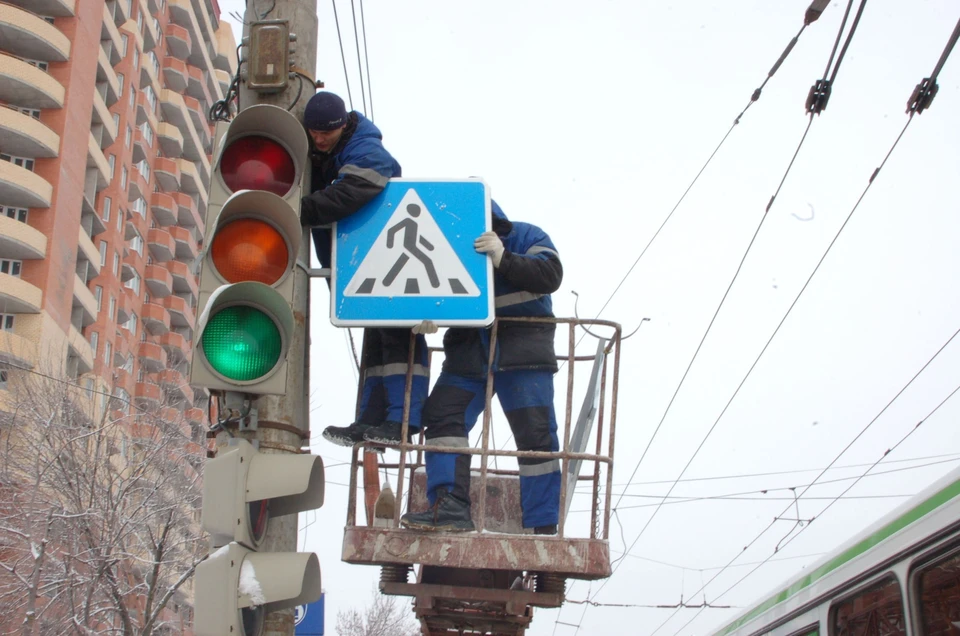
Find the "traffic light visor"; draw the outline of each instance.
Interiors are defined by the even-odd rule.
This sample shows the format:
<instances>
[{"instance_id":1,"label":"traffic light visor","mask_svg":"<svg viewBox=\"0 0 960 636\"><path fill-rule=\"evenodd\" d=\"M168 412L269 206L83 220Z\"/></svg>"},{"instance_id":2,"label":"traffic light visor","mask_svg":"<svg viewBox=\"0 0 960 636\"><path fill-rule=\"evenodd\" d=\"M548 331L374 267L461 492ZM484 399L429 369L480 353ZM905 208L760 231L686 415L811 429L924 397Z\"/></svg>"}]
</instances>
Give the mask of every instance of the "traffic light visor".
<instances>
[{"instance_id":1,"label":"traffic light visor","mask_svg":"<svg viewBox=\"0 0 960 636\"><path fill-rule=\"evenodd\" d=\"M219 179L229 192L237 192L241 190L261 190L285 197L298 190L309 151L309 143L302 125L296 117L282 108L268 105L255 105L244 109L231 121L218 146L215 167Z\"/></svg>"},{"instance_id":2,"label":"traffic light visor","mask_svg":"<svg viewBox=\"0 0 960 636\"><path fill-rule=\"evenodd\" d=\"M275 287L284 280L293 267L300 245L302 229L295 212L283 198L269 192L254 190L245 190L233 194L223 205L214 223L209 249L210 259L214 271L225 284L254 281Z\"/></svg>"},{"instance_id":3,"label":"traffic light visor","mask_svg":"<svg viewBox=\"0 0 960 636\"><path fill-rule=\"evenodd\" d=\"M293 327L293 316L288 304L276 290L259 282L242 282L219 288L210 298L201 316L199 328L200 352L207 367L223 380L240 385L262 381L273 374L285 359Z\"/></svg>"}]
</instances>

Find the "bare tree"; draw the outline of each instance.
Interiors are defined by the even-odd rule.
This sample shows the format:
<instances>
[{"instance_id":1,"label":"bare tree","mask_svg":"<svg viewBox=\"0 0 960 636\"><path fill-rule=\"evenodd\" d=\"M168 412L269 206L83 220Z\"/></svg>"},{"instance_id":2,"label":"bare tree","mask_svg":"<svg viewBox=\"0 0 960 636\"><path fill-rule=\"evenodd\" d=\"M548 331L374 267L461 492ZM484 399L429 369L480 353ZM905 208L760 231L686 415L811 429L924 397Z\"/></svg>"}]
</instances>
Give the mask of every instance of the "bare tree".
<instances>
[{"instance_id":1,"label":"bare tree","mask_svg":"<svg viewBox=\"0 0 960 636\"><path fill-rule=\"evenodd\" d=\"M410 609L406 603L398 602L398 597L383 595L375 588L372 592L371 604L361 610L351 609L337 613L336 628L338 636L420 636L421 630Z\"/></svg>"},{"instance_id":2,"label":"bare tree","mask_svg":"<svg viewBox=\"0 0 960 636\"><path fill-rule=\"evenodd\" d=\"M179 605L189 605L186 584L205 553L199 526L201 445L179 409L158 407L147 410L113 400L98 410L84 390L68 382L38 375L18 374L0 414L0 602L0 634L118 634L141 636L181 634L183 618Z\"/></svg>"}]
</instances>

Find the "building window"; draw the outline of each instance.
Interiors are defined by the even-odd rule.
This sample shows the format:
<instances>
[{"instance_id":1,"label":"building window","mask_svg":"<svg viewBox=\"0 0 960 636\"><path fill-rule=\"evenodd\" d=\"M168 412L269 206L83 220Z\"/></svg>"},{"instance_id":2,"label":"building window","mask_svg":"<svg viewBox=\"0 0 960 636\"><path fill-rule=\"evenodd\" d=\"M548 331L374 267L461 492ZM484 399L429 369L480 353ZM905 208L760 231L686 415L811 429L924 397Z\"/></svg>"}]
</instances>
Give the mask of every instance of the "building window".
<instances>
[{"instance_id":1,"label":"building window","mask_svg":"<svg viewBox=\"0 0 960 636\"><path fill-rule=\"evenodd\" d=\"M117 73L118 82L119 86L118 97L122 97L124 89L125 77L124 73ZM127 36L122 36L125 37Z\"/></svg>"},{"instance_id":2,"label":"building window","mask_svg":"<svg viewBox=\"0 0 960 636\"><path fill-rule=\"evenodd\" d=\"M16 156L0 153L0 159L31 171L33 171L35 163L34 159L30 158Z\"/></svg>"},{"instance_id":3,"label":"building window","mask_svg":"<svg viewBox=\"0 0 960 636\"><path fill-rule=\"evenodd\" d=\"M120 120L120 116L118 113L114 113L112 117L112 120L114 124L114 128L118 131L119 131Z\"/></svg>"},{"instance_id":4,"label":"building window","mask_svg":"<svg viewBox=\"0 0 960 636\"><path fill-rule=\"evenodd\" d=\"M132 127L128 124L126 128L125 135L125 143L124 141L125 148L129 149L130 147L132 136Z\"/></svg>"},{"instance_id":5,"label":"building window","mask_svg":"<svg viewBox=\"0 0 960 636\"><path fill-rule=\"evenodd\" d=\"M131 313L131 315L127 322L124 324L124 328L125 328L135 337L137 333L137 317L135 313Z\"/></svg>"},{"instance_id":6,"label":"building window","mask_svg":"<svg viewBox=\"0 0 960 636\"><path fill-rule=\"evenodd\" d=\"M47 62L43 61L27 59L24 59L25 62L45 72L48 71L49 66Z\"/></svg>"},{"instance_id":7,"label":"building window","mask_svg":"<svg viewBox=\"0 0 960 636\"><path fill-rule=\"evenodd\" d=\"M129 105L132 109L134 107L136 99L136 90L133 84L131 84L129 95Z\"/></svg>"},{"instance_id":8,"label":"building window","mask_svg":"<svg viewBox=\"0 0 960 636\"><path fill-rule=\"evenodd\" d=\"M19 278L22 267L22 261L18 260L0 259L0 273Z\"/></svg>"},{"instance_id":9,"label":"building window","mask_svg":"<svg viewBox=\"0 0 960 636\"><path fill-rule=\"evenodd\" d=\"M138 274L134 273L134 276L124 284L125 287L131 289L135 295L139 296L140 290L140 278Z\"/></svg>"},{"instance_id":10,"label":"building window","mask_svg":"<svg viewBox=\"0 0 960 636\"><path fill-rule=\"evenodd\" d=\"M112 356L112 344L109 342L105 343L105 348L104 359L107 365L113 365Z\"/></svg>"},{"instance_id":11,"label":"building window","mask_svg":"<svg viewBox=\"0 0 960 636\"><path fill-rule=\"evenodd\" d=\"M21 113L27 115L39 121L41 116L41 111L37 109L23 108L15 108Z\"/></svg>"},{"instance_id":12,"label":"building window","mask_svg":"<svg viewBox=\"0 0 960 636\"><path fill-rule=\"evenodd\" d=\"M96 299L97 305L97 312L99 313L102 308L102 300L103 290L102 286L96 286L94 295Z\"/></svg>"},{"instance_id":13,"label":"building window","mask_svg":"<svg viewBox=\"0 0 960 636\"><path fill-rule=\"evenodd\" d=\"M111 296L109 304L109 317L115 321L117 317L117 306L115 297Z\"/></svg>"},{"instance_id":14,"label":"building window","mask_svg":"<svg viewBox=\"0 0 960 636\"><path fill-rule=\"evenodd\" d=\"M128 244L130 248L138 253L142 258L143 254L143 248L144 242L142 238L138 233L131 239Z\"/></svg>"},{"instance_id":15,"label":"building window","mask_svg":"<svg viewBox=\"0 0 960 636\"><path fill-rule=\"evenodd\" d=\"M127 55L128 49L129 37L125 34L121 34L121 54L123 58Z\"/></svg>"},{"instance_id":16,"label":"building window","mask_svg":"<svg viewBox=\"0 0 960 636\"><path fill-rule=\"evenodd\" d=\"M150 180L150 170L149 165L146 160L142 160L135 165L135 166L139 173L148 184Z\"/></svg>"},{"instance_id":17,"label":"building window","mask_svg":"<svg viewBox=\"0 0 960 636\"><path fill-rule=\"evenodd\" d=\"M115 251L113 261L113 265L112 270L114 275L118 275L119 267L120 258L119 253Z\"/></svg>"},{"instance_id":18,"label":"building window","mask_svg":"<svg viewBox=\"0 0 960 636\"><path fill-rule=\"evenodd\" d=\"M0 206L0 212L9 218L25 223L27 222L28 214L28 209Z\"/></svg>"},{"instance_id":19,"label":"building window","mask_svg":"<svg viewBox=\"0 0 960 636\"><path fill-rule=\"evenodd\" d=\"M100 261L100 266L102 267L106 264L107 247L108 245L106 241L99 241Z\"/></svg>"},{"instance_id":20,"label":"building window","mask_svg":"<svg viewBox=\"0 0 960 636\"><path fill-rule=\"evenodd\" d=\"M121 168L121 178L120 187L125 190L127 186L127 180L128 174L125 166Z\"/></svg>"},{"instance_id":21,"label":"building window","mask_svg":"<svg viewBox=\"0 0 960 636\"><path fill-rule=\"evenodd\" d=\"M5 390L8 388L8 384L9 376L7 371L0 371L0 390Z\"/></svg>"},{"instance_id":22,"label":"building window","mask_svg":"<svg viewBox=\"0 0 960 636\"><path fill-rule=\"evenodd\" d=\"M110 219L112 203L112 199L109 197L103 197L102 216L102 220L107 223Z\"/></svg>"},{"instance_id":23,"label":"building window","mask_svg":"<svg viewBox=\"0 0 960 636\"><path fill-rule=\"evenodd\" d=\"M51 16L40 16L44 21L52 25L55 24L55 18Z\"/></svg>"},{"instance_id":24,"label":"building window","mask_svg":"<svg viewBox=\"0 0 960 636\"><path fill-rule=\"evenodd\" d=\"M0 314L0 330L8 332L14 332L14 322L15 316L11 314Z\"/></svg>"},{"instance_id":25,"label":"building window","mask_svg":"<svg viewBox=\"0 0 960 636\"><path fill-rule=\"evenodd\" d=\"M120 230L122 229L123 222L125 214L122 208L120 208L117 217L117 229Z\"/></svg>"},{"instance_id":26,"label":"building window","mask_svg":"<svg viewBox=\"0 0 960 636\"><path fill-rule=\"evenodd\" d=\"M112 154L108 158L108 163L110 171L110 175L111 181L115 176L116 156Z\"/></svg>"},{"instance_id":27,"label":"building window","mask_svg":"<svg viewBox=\"0 0 960 636\"><path fill-rule=\"evenodd\" d=\"M133 61L133 67L134 71L139 70L140 54L139 50L135 46L134 50Z\"/></svg>"},{"instance_id":28,"label":"building window","mask_svg":"<svg viewBox=\"0 0 960 636\"><path fill-rule=\"evenodd\" d=\"M90 338L89 342L93 351L94 358L96 358L98 353L98 348L99 334L95 331L90 332Z\"/></svg>"},{"instance_id":29,"label":"building window","mask_svg":"<svg viewBox=\"0 0 960 636\"><path fill-rule=\"evenodd\" d=\"M134 202L132 206L133 211L139 215L144 219L146 213L147 205L145 201L142 197L138 197Z\"/></svg>"}]
</instances>

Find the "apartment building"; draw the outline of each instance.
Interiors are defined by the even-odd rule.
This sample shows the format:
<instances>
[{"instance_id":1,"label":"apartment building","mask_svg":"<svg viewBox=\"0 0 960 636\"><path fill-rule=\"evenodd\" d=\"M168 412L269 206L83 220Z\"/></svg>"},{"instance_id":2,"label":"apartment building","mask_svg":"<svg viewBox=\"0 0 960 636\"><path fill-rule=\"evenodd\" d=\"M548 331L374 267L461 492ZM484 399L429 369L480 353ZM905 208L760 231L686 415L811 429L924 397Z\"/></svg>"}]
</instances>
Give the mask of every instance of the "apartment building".
<instances>
[{"instance_id":1,"label":"apartment building","mask_svg":"<svg viewBox=\"0 0 960 636\"><path fill-rule=\"evenodd\" d=\"M221 22L217 0L0 0L0 113L0 412L9 402L11 385L21 376L43 374L78 384L82 407L93 416L122 421L146 410L180 422L198 447L203 443L209 392L189 386L189 364L196 324L197 282L194 265L203 242L214 130L207 114L214 101L222 98L236 70L236 44L230 26Z\"/></svg>"},{"instance_id":2,"label":"apartment building","mask_svg":"<svg viewBox=\"0 0 960 636\"><path fill-rule=\"evenodd\" d=\"M58 372L90 389L96 389L147 408L181 406L192 422L202 426L207 394L188 385L188 368L196 320L197 282L194 265L203 239L207 191L211 174L212 127L207 115L212 102L222 97L236 68L234 35L228 25L220 23L217 0L0 0L0 105L0 182L0 359L12 364L0 374L0 396L18 366Z\"/></svg>"}]
</instances>

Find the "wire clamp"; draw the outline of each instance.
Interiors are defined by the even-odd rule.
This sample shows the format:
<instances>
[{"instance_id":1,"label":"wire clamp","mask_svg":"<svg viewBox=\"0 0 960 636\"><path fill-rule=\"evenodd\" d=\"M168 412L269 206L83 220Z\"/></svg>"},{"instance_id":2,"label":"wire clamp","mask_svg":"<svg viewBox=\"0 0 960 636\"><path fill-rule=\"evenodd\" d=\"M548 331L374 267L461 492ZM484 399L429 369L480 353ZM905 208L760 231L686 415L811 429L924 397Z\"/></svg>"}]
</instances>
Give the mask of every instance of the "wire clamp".
<instances>
[{"instance_id":1,"label":"wire clamp","mask_svg":"<svg viewBox=\"0 0 960 636\"><path fill-rule=\"evenodd\" d=\"M806 112L812 114L819 114L826 108L831 92L831 81L826 79L819 79L810 89L806 102Z\"/></svg>"},{"instance_id":2,"label":"wire clamp","mask_svg":"<svg viewBox=\"0 0 960 636\"><path fill-rule=\"evenodd\" d=\"M907 104L906 112L913 114L920 114L930 106L940 87L935 80L931 78L924 78L915 88Z\"/></svg>"}]
</instances>

